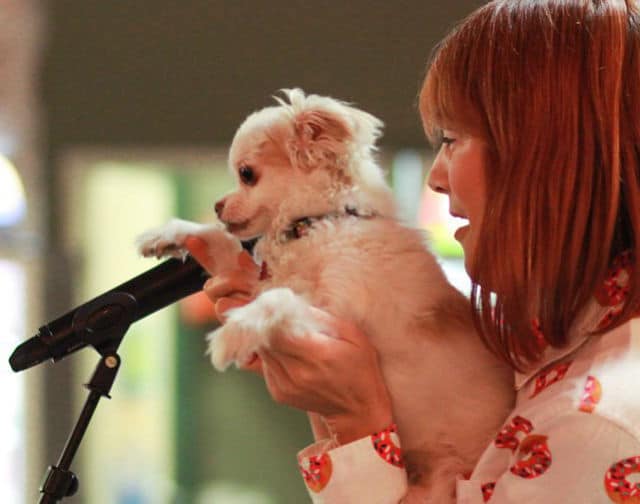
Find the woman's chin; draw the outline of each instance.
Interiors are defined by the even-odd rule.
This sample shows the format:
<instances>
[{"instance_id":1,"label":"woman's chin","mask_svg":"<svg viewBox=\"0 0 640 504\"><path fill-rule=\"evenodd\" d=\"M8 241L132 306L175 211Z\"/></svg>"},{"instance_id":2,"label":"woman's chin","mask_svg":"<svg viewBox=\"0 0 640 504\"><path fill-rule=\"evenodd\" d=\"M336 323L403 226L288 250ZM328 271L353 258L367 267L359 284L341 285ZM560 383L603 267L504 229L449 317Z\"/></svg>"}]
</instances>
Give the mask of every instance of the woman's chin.
<instances>
[{"instance_id":1,"label":"woman's chin","mask_svg":"<svg viewBox=\"0 0 640 504\"><path fill-rule=\"evenodd\" d=\"M464 256L464 266L466 271L469 276L473 279L471 268L472 258L472 253L470 245L471 244L470 227L468 224L457 229L454 236L457 241L459 242L462 247Z\"/></svg>"}]
</instances>

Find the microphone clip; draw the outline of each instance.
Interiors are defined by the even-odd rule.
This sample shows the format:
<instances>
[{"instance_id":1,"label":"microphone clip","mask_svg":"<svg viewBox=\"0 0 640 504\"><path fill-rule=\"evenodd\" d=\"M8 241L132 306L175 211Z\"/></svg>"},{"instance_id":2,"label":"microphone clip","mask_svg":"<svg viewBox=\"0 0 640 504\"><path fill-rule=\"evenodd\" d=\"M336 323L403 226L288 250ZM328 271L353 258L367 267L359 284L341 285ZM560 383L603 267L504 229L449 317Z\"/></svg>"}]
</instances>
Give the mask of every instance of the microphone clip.
<instances>
[{"instance_id":1,"label":"microphone clip","mask_svg":"<svg viewBox=\"0 0 640 504\"><path fill-rule=\"evenodd\" d=\"M79 308L75 314L72 323L72 330L79 336L79 340L94 347L102 356L115 353L127 330L134 321L137 301L131 294L124 292L112 291L104 294ZM75 351L75 347L67 347L65 354Z\"/></svg>"}]
</instances>

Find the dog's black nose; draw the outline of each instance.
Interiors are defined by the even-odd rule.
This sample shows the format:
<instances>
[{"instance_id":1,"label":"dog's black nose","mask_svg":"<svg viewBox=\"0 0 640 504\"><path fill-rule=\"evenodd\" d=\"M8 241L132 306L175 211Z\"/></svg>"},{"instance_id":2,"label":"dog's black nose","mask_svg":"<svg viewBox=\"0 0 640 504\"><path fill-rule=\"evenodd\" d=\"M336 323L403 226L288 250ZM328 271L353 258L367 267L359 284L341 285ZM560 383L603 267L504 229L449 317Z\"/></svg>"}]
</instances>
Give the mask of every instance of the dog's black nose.
<instances>
[{"instance_id":1,"label":"dog's black nose","mask_svg":"<svg viewBox=\"0 0 640 504\"><path fill-rule=\"evenodd\" d=\"M215 211L219 218L224 208L224 201L223 199L218 201L215 204Z\"/></svg>"}]
</instances>

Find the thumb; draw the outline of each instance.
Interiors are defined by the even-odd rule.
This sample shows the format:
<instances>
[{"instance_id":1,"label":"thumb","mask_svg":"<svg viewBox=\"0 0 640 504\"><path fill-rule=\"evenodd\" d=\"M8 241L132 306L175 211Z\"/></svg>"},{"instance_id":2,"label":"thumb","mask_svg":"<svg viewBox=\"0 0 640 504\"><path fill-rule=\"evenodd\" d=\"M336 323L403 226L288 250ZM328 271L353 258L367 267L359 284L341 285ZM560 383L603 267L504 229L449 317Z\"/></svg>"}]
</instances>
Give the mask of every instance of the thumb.
<instances>
[{"instance_id":1,"label":"thumb","mask_svg":"<svg viewBox=\"0 0 640 504\"><path fill-rule=\"evenodd\" d=\"M359 346L368 343L367 338L353 322L337 317L327 312L316 307L310 306L311 314L322 327L321 332L327 336L349 342Z\"/></svg>"},{"instance_id":2,"label":"thumb","mask_svg":"<svg viewBox=\"0 0 640 504\"><path fill-rule=\"evenodd\" d=\"M259 269L257 265L250 254L245 250L244 250L238 254L237 261L238 265L242 269L250 271Z\"/></svg>"},{"instance_id":3,"label":"thumb","mask_svg":"<svg viewBox=\"0 0 640 504\"><path fill-rule=\"evenodd\" d=\"M214 274L215 270L215 262L212 256L209 254L207 242L201 238L194 236L188 236L185 241L185 246L193 258L206 270L211 274Z\"/></svg>"}]
</instances>

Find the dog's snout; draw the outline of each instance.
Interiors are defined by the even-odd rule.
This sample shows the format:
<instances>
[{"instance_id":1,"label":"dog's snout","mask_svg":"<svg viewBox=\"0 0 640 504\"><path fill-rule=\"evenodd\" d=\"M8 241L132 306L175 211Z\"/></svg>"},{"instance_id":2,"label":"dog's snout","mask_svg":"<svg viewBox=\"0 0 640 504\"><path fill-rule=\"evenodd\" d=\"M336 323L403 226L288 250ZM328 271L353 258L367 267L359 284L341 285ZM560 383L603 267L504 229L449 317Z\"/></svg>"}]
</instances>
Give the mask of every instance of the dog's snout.
<instances>
[{"instance_id":1,"label":"dog's snout","mask_svg":"<svg viewBox=\"0 0 640 504\"><path fill-rule=\"evenodd\" d=\"M224 208L225 202L223 198L215 203L215 211L218 217L221 217L222 212Z\"/></svg>"}]
</instances>

